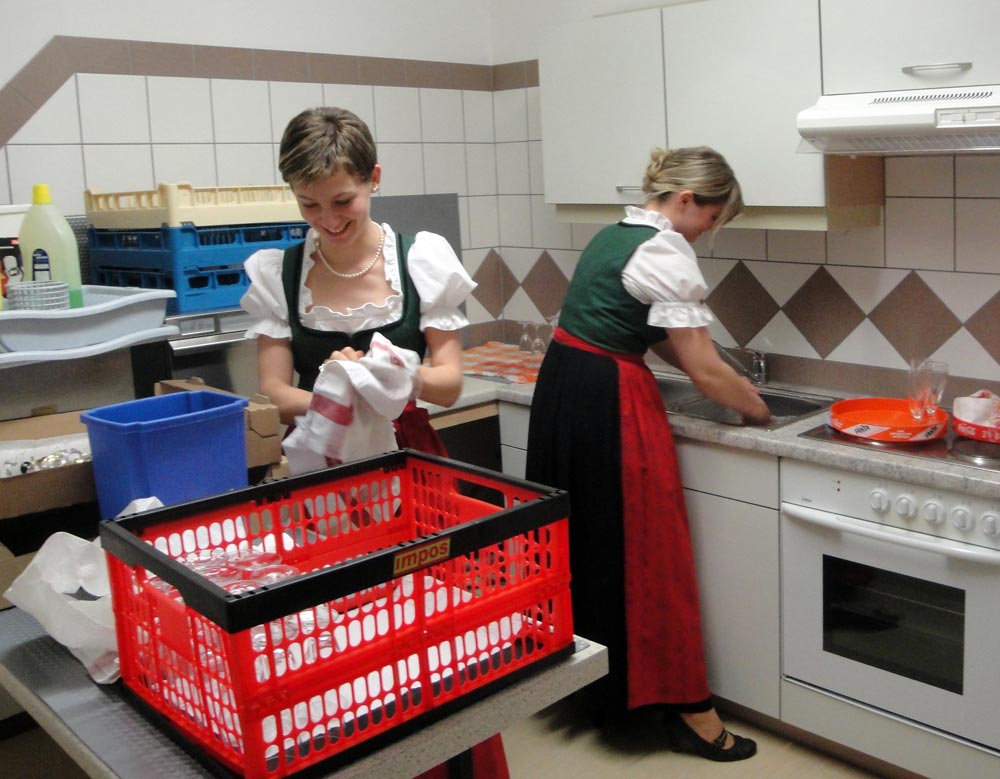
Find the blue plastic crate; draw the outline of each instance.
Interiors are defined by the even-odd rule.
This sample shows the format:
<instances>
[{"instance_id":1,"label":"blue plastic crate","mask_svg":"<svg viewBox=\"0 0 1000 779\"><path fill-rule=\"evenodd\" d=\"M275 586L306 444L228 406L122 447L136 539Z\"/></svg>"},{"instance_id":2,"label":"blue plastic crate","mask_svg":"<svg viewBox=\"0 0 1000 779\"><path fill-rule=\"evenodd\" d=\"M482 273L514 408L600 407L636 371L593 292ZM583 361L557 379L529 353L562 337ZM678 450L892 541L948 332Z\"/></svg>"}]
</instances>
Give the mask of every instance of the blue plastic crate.
<instances>
[{"instance_id":1,"label":"blue plastic crate","mask_svg":"<svg viewBox=\"0 0 1000 779\"><path fill-rule=\"evenodd\" d=\"M95 485L102 519L113 518L136 498L156 497L165 505L181 503L244 487L248 484L244 410L248 402L245 397L200 390L165 394L97 408L81 414L90 441Z\"/></svg>"},{"instance_id":2,"label":"blue plastic crate","mask_svg":"<svg viewBox=\"0 0 1000 779\"><path fill-rule=\"evenodd\" d=\"M244 261L257 250L267 248L285 249L304 240L308 227L304 222L199 227L195 225L141 229L88 229L88 250L93 284L175 290L177 297L168 304L167 314L194 312L235 307L250 284L243 267Z\"/></svg>"}]
</instances>

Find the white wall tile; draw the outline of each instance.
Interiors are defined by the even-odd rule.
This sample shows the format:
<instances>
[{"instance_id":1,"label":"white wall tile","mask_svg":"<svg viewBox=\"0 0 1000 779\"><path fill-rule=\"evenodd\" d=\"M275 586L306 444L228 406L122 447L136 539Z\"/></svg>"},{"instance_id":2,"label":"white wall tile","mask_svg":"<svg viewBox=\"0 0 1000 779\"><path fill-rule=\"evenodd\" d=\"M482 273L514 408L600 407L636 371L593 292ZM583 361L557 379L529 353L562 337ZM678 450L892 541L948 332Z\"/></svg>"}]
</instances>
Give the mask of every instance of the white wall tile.
<instances>
[{"instance_id":1,"label":"white wall tile","mask_svg":"<svg viewBox=\"0 0 1000 779\"><path fill-rule=\"evenodd\" d=\"M841 230L830 230L827 234L827 260L829 264L847 265L880 266L884 265L885 259L884 236L884 225L881 224L875 227L865 227Z\"/></svg>"},{"instance_id":2,"label":"white wall tile","mask_svg":"<svg viewBox=\"0 0 1000 779\"><path fill-rule=\"evenodd\" d=\"M556 219L556 208L554 204L547 204L542 195L537 195L530 198L531 208L532 246L542 249L573 249L573 238L569 223L559 223Z\"/></svg>"},{"instance_id":3,"label":"white wall tile","mask_svg":"<svg viewBox=\"0 0 1000 779\"><path fill-rule=\"evenodd\" d=\"M115 145L90 145L84 144L83 149L87 188L100 189L107 192L136 191L152 190L156 185L153 174L151 145L147 144Z\"/></svg>"},{"instance_id":4,"label":"white wall tile","mask_svg":"<svg viewBox=\"0 0 1000 779\"><path fill-rule=\"evenodd\" d=\"M496 149L494 144L466 144L466 154L468 177L468 194L473 195L494 195L498 193L497 180L497 172Z\"/></svg>"},{"instance_id":5,"label":"white wall tile","mask_svg":"<svg viewBox=\"0 0 1000 779\"><path fill-rule=\"evenodd\" d=\"M539 141L532 141L528 143L529 161L530 192L533 194L544 194L544 179L542 149L542 143Z\"/></svg>"},{"instance_id":6,"label":"white wall tile","mask_svg":"<svg viewBox=\"0 0 1000 779\"><path fill-rule=\"evenodd\" d=\"M424 143L423 148L425 190L429 194L454 192L460 195L467 195L467 178L465 158L465 143Z\"/></svg>"},{"instance_id":7,"label":"white wall tile","mask_svg":"<svg viewBox=\"0 0 1000 779\"><path fill-rule=\"evenodd\" d=\"M767 260L777 262L803 262L817 264L823 264L826 260L826 233L819 231L787 230L768 230L767 235Z\"/></svg>"},{"instance_id":8,"label":"white wall tile","mask_svg":"<svg viewBox=\"0 0 1000 779\"><path fill-rule=\"evenodd\" d=\"M957 197L1000 197L1000 155L980 155L960 155L955 158L956 189L955 193Z\"/></svg>"},{"instance_id":9,"label":"white wall tile","mask_svg":"<svg viewBox=\"0 0 1000 779\"><path fill-rule=\"evenodd\" d=\"M528 152L528 144L523 142L496 143L497 167L497 194L525 195L531 192Z\"/></svg>"},{"instance_id":10,"label":"white wall tile","mask_svg":"<svg viewBox=\"0 0 1000 779\"><path fill-rule=\"evenodd\" d=\"M572 248L579 250L583 250L590 241L606 225L600 224L591 224L575 223L571 225L572 237Z\"/></svg>"},{"instance_id":11,"label":"white wall tile","mask_svg":"<svg viewBox=\"0 0 1000 779\"><path fill-rule=\"evenodd\" d=\"M519 141L529 141L528 134L527 100L524 88L493 92L495 138L496 142Z\"/></svg>"},{"instance_id":12,"label":"white wall tile","mask_svg":"<svg viewBox=\"0 0 1000 779\"><path fill-rule=\"evenodd\" d=\"M380 143L378 147L380 163L382 168L380 192L385 195L408 195L425 193L424 170L421 143Z\"/></svg>"},{"instance_id":13,"label":"white wall tile","mask_svg":"<svg viewBox=\"0 0 1000 779\"><path fill-rule=\"evenodd\" d=\"M526 89L528 137L529 140L534 141L542 140L542 133L540 99L540 87L530 87Z\"/></svg>"},{"instance_id":14,"label":"white wall tile","mask_svg":"<svg viewBox=\"0 0 1000 779\"><path fill-rule=\"evenodd\" d=\"M499 195L498 200L498 208L500 239L501 247L532 247L531 212L530 196L524 195Z\"/></svg>"},{"instance_id":15,"label":"white wall tile","mask_svg":"<svg viewBox=\"0 0 1000 779\"><path fill-rule=\"evenodd\" d=\"M462 96L459 90L433 89L419 89L422 138L423 142L461 142L465 141Z\"/></svg>"},{"instance_id":16,"label":"white wall tile","mask_svg":"<svg viewBox=\"0 0 1000 779\"><path fill-rule=\"evenodd\" d=\"M206 143L214 140L212 121L211 94L209 79L149 77L148 88L151 138L154 143Z\"/></svg>"},{"instance_id":17,"label":"white wall tile","mask_svg":"<svg viewBox=\"0 0 1000 779\"><path fill-rule=\"evenodd\" d=\"M28 146L10 145L6 148L13 204L31 203L33 186L40 183L48 184L54 203L65 216L81 215L85 213L83 193L86 187L83 170L83 159L80 145L58 145Z\"/></svg>"},{"instance_id":18,"label":"white wall tile","mask_svg":"<svg viewBox=\"0 0 1000 779\"><path fill-rule=\"evenodd\" d=\"M507 303L503 310L502 318L506 320L533 323L541 322L542 316L538 308L522 288L518 288ZM535 327L529 324L528 333L533 336L535 332ZM504 252L505 261L508 253Z\"/></svg>"},{"instance_id":19,"label":"white wall tile","mask_svg":"<svg viewBox=\"0 0 1000 779\"><path fill-rule=\"evenodd\" d=\"M955 253L954 240L954 200L941 198L910 198L886 197L886 267L893 267L932 270L953 270Z\"/></svg>"},{"instance_id":20,"label":"white wall tile","mask_svg":"<svg viewBox=\"0 0 1000 779\"><path fill-rule=\"evenodd\" d=\"M149 116L146 87L146 77L140 76L90 74L78 74L78 84L82 138L84 143L134 143L149 142Z\"/></svg>"},{"instance_id":21,"label":"white wall tile","mask_svg":"<svg viewBox=\"0 0 1000 779\"><path fill-rule=\"evenodd\" d=\"M885 163L886 193L887 197L952 197L955 190L954 157L944 155L927 157L887 157Z\"/></svg>"},{"instance_id":22,"label":"white wall tile","mask_svg":"<svg viewBox=\"0 0 1000 779\"><path fill-rule=\"evenodd\" d=\"M466 143L492 143L495 137L494 130L494 120L493 97L492 93L477 91L462 91Z\"/></svg>"},{"instance_id":23,"label":"white wall tile","mask_svg":"<svg viewBox=\"0 0 1000 779\"><path fill-rule=\"evenodd\" d=\"M548 253L566 277L571 280L581 256L581 251L571 250L548 249Z\"/></svg>"},{"instance_id":24,"label":"white wall tile","mask_svg":"<svg viewBox=\"0 0 1000 779\"><path fill-rule=\"evenodd\" d=\"M77 97L77 77L71 77L45 103L11 138L10 143L14 144L81 143L79 107Z\"/></svg>"},{"instance_id":25,"label":"white wall tile","mask_svg":"<svg viewBox=\"0 0 1000 779\"><path fill-rule=\"evenodd\" d=\"M498 200L497 196L468 197L469 223L469 241L468 248L494 248L499 246L499 227Z\"/></svg>"},{"instance_id":26,"label":"white wall tile","mask_svg":"<svg viewBox=\"0 0 1000 779\"><path fill-rule=\"evenodd\" d=\"M280 140L288 123L298 114L305 109L317 107L323 105L324 95L322 84L293 82L271 82L269 86L272 140L276 141Z\"/></svg>"},{"instance_id":27,"label":"white wall tile","mask_svg":"<svg viewBox=\"0 0 1000 779\"><path fill-rule=\"evenodd\" d=\"M956 270L966 272L976 272L1000 274L1000 199L960 199L955 200L956 238Z\"/></svg>"},{"instance_id":28,"label":"white wall tile","mask_svg":"<svg viewBox=\"0 0 1000 779\"><path fill-rule=\"evenodd\" d=\"M240 186L273 184L282 182L275 169L273 144L217 144L216 149L219 186Z\"/></svg>"},{"instance_id":29,"label":"white wall tile","mask_svg":"<svg viewBox=\"0 0 1000 779\"><path fill-rule=\"evenodd\" d=\"M540 254L539 250L532 248L512 246L503 243L501 253L505 263L519 282L523 281L533 269Z\"/></svg>"},{"instance_id":30,"label":"white wall tile","mask_svg":"<svg viewBox=\"0 0 1000 779\"><path fill-rule=\"evenodd\" d=\"M268 88L267 82L220 79L211 79L214 130L216 143L268 143L273 141L272 134Z\"/></svg>"},{"instance_id":31,"label":"white wall tile","mask_svg":"<svg viewBox=\"0 0 1000 779\"><path fill-rule=\"evenodd\" d=\"M215 146L211 144L152 144L154 179L156 183L175 183L186 182L196 187L210 187L217 186L215 158Z\"/></svg>"},{"instance_id":32,"label":"white wall tile","mask_svg":"<svg viewBox=\"0 0 1000 779\"><path fill-rule=\"evenodd\" d=\"M375 119L373 87L366 85L327 84L323 86L323 105L344 108L354 113L368 125L374 136L375 132Z\"/></svg>"},{"instance_id":33,"label":"white wall tile","mask_svg":"<svg viewBox=\"0 0 1000 779\"><path fill-rule=\"evenodd\" d=\"M375 126L375 139L379 144L393 142L419 142L421 138L421 123L418 90L414 88L392 87L374 87Z\"/></svg>"}]
</instances>

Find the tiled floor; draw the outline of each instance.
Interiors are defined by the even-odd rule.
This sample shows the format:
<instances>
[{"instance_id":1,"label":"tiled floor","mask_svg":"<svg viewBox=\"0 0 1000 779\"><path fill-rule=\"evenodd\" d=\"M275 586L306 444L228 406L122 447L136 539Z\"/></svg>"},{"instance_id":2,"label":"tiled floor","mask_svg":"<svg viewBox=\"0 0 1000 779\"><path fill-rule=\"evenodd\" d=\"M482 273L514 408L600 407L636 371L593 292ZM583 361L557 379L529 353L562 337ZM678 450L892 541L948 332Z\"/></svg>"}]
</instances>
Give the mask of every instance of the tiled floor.
<instances>
[{"instance_id":1,"label":"tiled floor","mask_svg":"<svg viewBox=\"0 0 1000 779\"><path fill-rule=\"evenodd\" d=\"M663 779L731 779L871 779L873 775L747 724L727 719L733 731L758 741L758 754L750 760L731 764L714 763L692 756L673 753L666 746L653 721L646 719L603 732L594 730L567 701L555 705L507 730L503 735L512 779ZM0 742L0 776L24 779L86 779L86 773L76 765L39 729L34 729Z\"/></svg>"},{"instance_id":2,"label":"tiled floor","mask_svg":"<svg viewBox=\"0 0 1000 779\"><path fill-rule=\"evenodd\" d=\"M759 753L749 760L724 764L670 751L654 717L645 717L618 724L603 731L595 729L567 699L505 731L503 737L512 779L703 779L844 779L871 779L874 775L749 724L726 717L727 726L734 732L757 740Z\"/></svg>"}]
</instances>

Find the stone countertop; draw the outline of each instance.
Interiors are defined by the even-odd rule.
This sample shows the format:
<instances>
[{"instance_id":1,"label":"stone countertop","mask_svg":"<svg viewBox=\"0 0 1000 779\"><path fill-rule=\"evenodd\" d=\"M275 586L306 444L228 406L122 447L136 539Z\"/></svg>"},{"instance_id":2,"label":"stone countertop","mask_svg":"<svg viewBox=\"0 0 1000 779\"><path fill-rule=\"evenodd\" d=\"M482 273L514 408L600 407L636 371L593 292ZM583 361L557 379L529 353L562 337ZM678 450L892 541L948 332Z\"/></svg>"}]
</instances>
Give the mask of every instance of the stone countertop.
<instances>
[{"instance_id":1,"label":"stone countertop","mask_svg":"<svg viewBox=\"0 0 1000 779\"><path fill-rule=\"evenodd\" d=\"M803 438L798 435L826 422L829 412L820 412L774 430L750 426L726 425L670 413L670 424L675 435L694 440L806 461L838 469L861 473L874 477L901 481L935 489L948 490L982 498L1000 500L1000 473L972 466L916 457ZM513 384L466 376L461 397L451 410L498 401L530 406L534 384ZM441 407L427 405L431 415L447 410ZM814 388L799 388L803 391L821 394L830 394ZM778 384L782 389L795 389Z\"/></svg>"}]
</instances>

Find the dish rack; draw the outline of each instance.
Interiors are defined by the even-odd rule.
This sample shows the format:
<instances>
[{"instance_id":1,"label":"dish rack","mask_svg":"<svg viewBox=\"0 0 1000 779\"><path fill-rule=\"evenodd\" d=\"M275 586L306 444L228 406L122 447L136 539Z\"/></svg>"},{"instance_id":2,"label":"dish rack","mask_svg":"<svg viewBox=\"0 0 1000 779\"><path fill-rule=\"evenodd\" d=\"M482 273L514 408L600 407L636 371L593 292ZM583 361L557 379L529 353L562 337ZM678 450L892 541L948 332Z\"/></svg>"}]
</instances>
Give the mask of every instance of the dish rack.
<instances>
[{"instance_id":1,"label":"dish rack","mask_svg":"<svg viewBox=\"0 0 1000 779\"><path fill-rule=\"evenodd\" d=\"M89 357L123 347L161 340L177 335L180 331L175 325L165 325L167 303L175 297L175 291L83 285L83 307L51 310L0 310L0 368L52 360L62 360Z\"/></svg>"}]
</instances>

